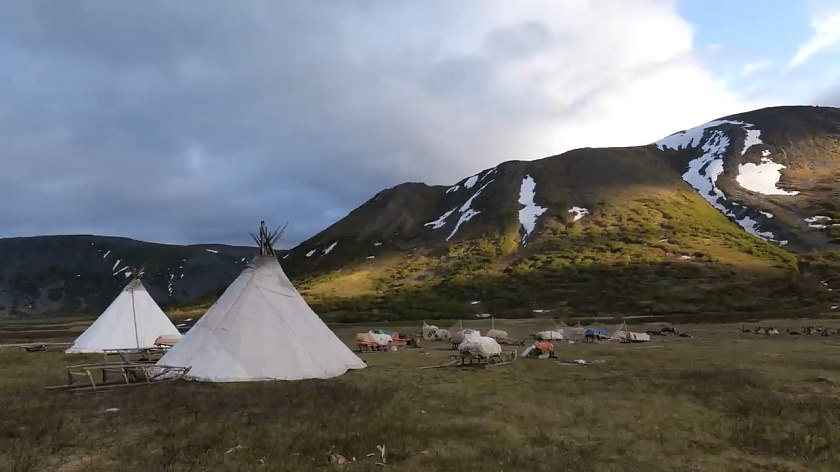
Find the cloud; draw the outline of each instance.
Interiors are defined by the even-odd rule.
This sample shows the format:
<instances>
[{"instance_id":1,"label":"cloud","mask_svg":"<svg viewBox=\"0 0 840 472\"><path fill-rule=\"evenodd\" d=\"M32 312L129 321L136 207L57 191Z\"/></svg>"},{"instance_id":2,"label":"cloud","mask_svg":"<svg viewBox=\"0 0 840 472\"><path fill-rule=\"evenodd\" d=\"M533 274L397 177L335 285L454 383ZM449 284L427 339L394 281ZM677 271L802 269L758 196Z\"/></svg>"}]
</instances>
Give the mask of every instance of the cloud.
<instances>
[{"instance_id":1,"label":"cloud","mask_svg":"<svg viewBox=\"0 0 840 472\"><path fill-rule=\"evenodd\" d=\"M643 0L604 5L597 2L448 2L359 0L342 2L183 1L175 2L62 2L45 7L38 2L15 2L0 19L0 164L0 236L67 233L115 234L156 241L248 243L247 232L262 218L273 224L290 220L286 244L294 244L322 229L382 189L409 180L444 185L505 160L538 158L578 147L644 144L710 119L764 104L742 101L704 67L692 49L692 27L677 15L671 2Z\"/></svg>"},{"instance_id":2,"label":"cloud","mask_svg":"<svg viewBox=\"0 0 840 472\"><path fill-rule=\"evenodd\" d=\"M750 76L758 72L768 69L772 65L772 61L768 60L758 60L760 61L749 62L742 65L741 70L741 76L746 77Z\"/></svg>"},{"instance_id":3,"label":"cloud","mask_svg":"<svg viewBox=\"0 0 840 472\"><path fill-rule=\"evenodd\" d=\"M791 60L789 64L789 68L797 67L815 55L820 53L840 43L840 9L828 14L813 18L811 22L812 36L805 42L799 46L797 52Z\"/></svg>"},{"instance_id":4,"label":"cloud","mask_svg":"<svg viewBox=\"0 0 840 472\"><path fill-rule=\"evenodd\" d=\"M815 105L825 106L840 107L840 81L837 84L822 91L810 102Z\"/></svg>"}]
</instances>

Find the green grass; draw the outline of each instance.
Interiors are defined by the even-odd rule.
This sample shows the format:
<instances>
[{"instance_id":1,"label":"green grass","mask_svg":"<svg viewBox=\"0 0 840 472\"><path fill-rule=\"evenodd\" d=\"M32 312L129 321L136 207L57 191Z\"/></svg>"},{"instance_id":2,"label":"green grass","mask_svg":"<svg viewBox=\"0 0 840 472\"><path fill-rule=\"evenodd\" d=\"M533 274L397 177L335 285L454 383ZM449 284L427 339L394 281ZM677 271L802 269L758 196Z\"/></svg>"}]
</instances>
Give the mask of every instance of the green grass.
<instances>
[{"instance_id":1,"label":"green grass","mask_svg":"<svg viewBox=\"0 0 840 472\"><path fill-rule=\"evenodd\" d=\"M606 200L591 216L578 222L546 218L540 233L533 235L526 246L518 246L516 225L501 231L489 230L485 235L460 243L378 255L376 260L327 269L323 268L293 275L298 287L316 311L330 321L391 320L473 315L477 308L500 317L530 317L533 309L552 309L561 314L602 314L690 316L717 314L736 320L767 313L768 309L807 317L835 302L834 295L819 284L820 278L835 266L814 264L815 272L799 273L796 257L780 248L750 236L692 192L650 188L633 188ZM484 301L480 308L468 304L475 299Z\"/></svg>"},{"instance_id":2,"label":"green grass","mask_svg":"<svg viewBox=\"0 0 840 472\"><path fill-rule=\"evenodd\" d=\"M840 337L767 337L739 333L736 325L679 325L696 336L692 339L673 338L642 345L606 344L557 345L560 359L602 359L605 363L591 366L561 366L550 360L523 360L495 370L418 369L441 362L450 353L443 344L426 342L421 349L363 355L369 368L326 381L272 382L249 384L211 384L184 382L89 394L69 394L43 390L44 386L63 382L63 366L100 357L0 350L0 470L157 470L284 471L337 470L325 460L331 450L352 460L343 470L458 471L465 470L592 471L761 470L837 470L840 465L840 401L837 396ZM537 321L495 321L514 336L522 336L541 326ZM366 456L385 444L386 467ZM335 328L347 340L364 327L349 325ZM799 327L812 321L776 322L777 327ZM402 332L418 327L391 324ZM487 322L465 324L486 328Z\"/></svg>"}]
</instances>

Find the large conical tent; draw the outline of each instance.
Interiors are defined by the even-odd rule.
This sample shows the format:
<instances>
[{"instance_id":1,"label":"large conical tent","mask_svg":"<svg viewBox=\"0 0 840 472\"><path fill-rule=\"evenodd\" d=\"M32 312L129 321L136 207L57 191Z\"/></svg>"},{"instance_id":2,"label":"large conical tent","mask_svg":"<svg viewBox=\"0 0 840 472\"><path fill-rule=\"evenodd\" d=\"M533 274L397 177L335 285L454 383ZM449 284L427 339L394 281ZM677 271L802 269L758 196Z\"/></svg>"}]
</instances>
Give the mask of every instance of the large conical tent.
<instances>
[{"instance_id":1,"label":"large conical tent","mask_svg":"<svg viewBox=\"0 0 840 472\"><path fill-rule=\"evenodd\" d=\"M151 348L158 337L162 335L171 335L180 336L180 333L148 293L138 276L130 282L110 305L84 333L78 337L71 348L67 349L65 353L94 353L106 350Z\"/></svg>"},{"instance_id":2,"label":"large conical tent","mask_svg":"<svg viewBox=\"0 0 840 472\"><path fill-rule=\"evenodd\" d=\"M160 365L190 367L186 379L220 382L272 380L295 380L311 378L330 378L344 374L349 369L360 369L366 366L322 321L305 302L284 273L272 248L282 231L268 232L263 222L258 235L252 235L260 248L260 255L255 257L212 307L159 362Z\"/></svg>"}]
</instances>

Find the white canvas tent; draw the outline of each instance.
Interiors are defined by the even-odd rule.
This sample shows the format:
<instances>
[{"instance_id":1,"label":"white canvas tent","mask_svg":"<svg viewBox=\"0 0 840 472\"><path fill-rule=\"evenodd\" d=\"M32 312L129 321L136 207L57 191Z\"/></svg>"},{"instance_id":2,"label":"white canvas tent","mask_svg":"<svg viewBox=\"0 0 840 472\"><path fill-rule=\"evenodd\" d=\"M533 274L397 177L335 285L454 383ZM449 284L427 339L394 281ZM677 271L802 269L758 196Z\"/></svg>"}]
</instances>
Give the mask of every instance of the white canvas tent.
<instances>
[{"instance_id":1,"label":"white canvas tent","mask_svg":"<svg viewBox=\"0 0 840 472\"><path fill-rule=\"evenodd\" d=\"M161 336L180 337L180 333L149 294L139 278L135 278L126 286L109 306L85 332L80 335L65 353L99 353L105 350L128 349L141 349L154 347L156 339Z\"/></svg>"},{"instance_id":2,"label":"white canvas tent","mask_svg":"<svg viewBox=\"0 0 840 472\"><path fill-rule=\"evenodd\" d=\"M260 245L260 255L254 258L217 301L176 346L160 359L159 364L191 368L185 377L194 380L221 382L274 380L295 380L313 378L330 378L344 374L347 370L364 368L365 364L331 331L306 303L284 273L271 247L282 232L269 233L262 224L259 238L253 235Z\"/></svg>"},{"instance_id":3,"label":"white canvas tent","mask_svg":"<svg viewBox=\"0 0 840 472\"><path fill-rule=\"evenodd\" d=\"M627 328L626 322L623 322L621 326L611 335L610 340L616 341L631 342L647 342L651 340L650 335L646 333L642 333L632 332Z\"/></svg>"}]
</instances>

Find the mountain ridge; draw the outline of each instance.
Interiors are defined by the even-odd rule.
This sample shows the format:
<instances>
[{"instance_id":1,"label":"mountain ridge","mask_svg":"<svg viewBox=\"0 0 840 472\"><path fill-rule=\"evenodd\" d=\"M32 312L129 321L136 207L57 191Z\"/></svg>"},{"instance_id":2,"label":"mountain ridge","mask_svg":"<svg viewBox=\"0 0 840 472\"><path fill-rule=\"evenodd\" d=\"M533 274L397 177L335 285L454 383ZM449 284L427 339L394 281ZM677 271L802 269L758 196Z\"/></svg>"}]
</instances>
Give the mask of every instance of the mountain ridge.
<instances>
[{"instance_id":1,"label":"mountain ridge","mask_svg":"<svg viewBox=\"0 0 840 472\"><path fill-rule=\"evenodd\" d=\"M187 303L222 289L234 279L255 250L250 248L218 244L202 244L185 246L145 242L129 238L92 235L53 235L48 236L13 237L0 239L0 317L21 316L63 316L96 314L105 308L127 282L131 267L144 268L143 280L153 298L163 306Z\"/></svg>"},{"instance_id":2,"label":"mountain ridge","mask_svg":"<svg viewBox=\"0 0 840 472\"><path fill-rule=\"evenodd\" d=\"M682 272L722 273L721 278L738 286L737 276L755 283L723 303L682 304L680 310L733 311L758 310L778 299L759 287L763 283L800 284L797 258L820 259L809 252L836 251L839 233L831 225L840 223L837 175L840 153L840 109L825 107L772 107L725 117L646 145L626 148L584 148L532 161L507 161L446 186L406 183L382 191L331 226L289 251L283 262L289 272L301 280L301 288L322 311L340 316L376 308L379 312L399 311L396 316L434 316L436 310L465 315L473 310L465 301L471 297L486 300L479 308L505 313L526 314L514 308L539 295L493 298L485 276L493 275L516 284L529 284L511 276L511 268L541 257L554 261L522 270L534 277L549 275L552 265L604 263L602 269L608 272L629 262L647 270L668 270L677 261ZM826 294L811 286L786 291L785 308L818 307ZM586 304L581 296L558 295L541 303L576 310L601 312L604 304ZM667 297L659 296L656 303L644 299L615 305L634 312L671 312ZM525 231L520 214L527 179L533 180L532 206L537 215L531 231ZM737 180L749 170L763 187L745 188ZM456 292L448 303L439 304L447 290L462 282L471 288ZM774 190L779 185L797 195L767 194L768 181ZM569 251L598 251L587 263ZM551 279L566 285L569 276L551 273ZM646 277L647 282L671 284L668 278ZM690 142L682 146L666 146L667 139ZM592 276L586 291L597 288L598 276ZM606 254L612 251L625 255L624 262ZM608 279L614 284L624 276L613 274ZM586 235L570 246L572 235ZM697 183L705 179L712 183L705 189ZM725 292L726 285L705 283ZM414 261L417 266L406 270L406 260ZM416 297L418 289L430 292L412 301ZM476 255L474 248L484 246L482 255Z\"/></svg>"},{"instance_id":3,"label":"mountain ridge","mask_svg":"<svg viewBox=\"0 0 840 472\"><path fill-rule=\"evenodd\" d=\"M840 109L824 107L772 107L724 117L643 146L577 149L535 160L508 160L446 186L409 181L380 191L343 218L277 257L313 307L324 317L337 322L365 319L473 316L478 311L503 316L532 316L536 313L589 314L720 314L740 317L770 309L816 311L837 302L822 278L840 268L837 246L840 235ZM254 249L212 244L183 246L142 243L154 247L138 250L123 246L121 255L141 264L141 259L160 259L150 272L150 291L162 305L206 304L235 277ZM29 284L0 275L0 307L32 315L80 310L90 312L109 297L86 301L74 285L55 302L43 290L65 290L73 265L58 270L42 263L38 273L21 269ZM111 265L100 267L104 248L85 252L92 282L82 288L107 293L118 289ZM22 254L40 252L32 246L10 259L9 240L0 240L0 267L21 267ZM183 273L172 274L187 258L191 272L181 288ZM207 249L219 250L218 261L207 260ZM36 302L30 313L23 306L28 300ZM130 247L129 239L113 238Z\"/></svg>"}]
</instances>

